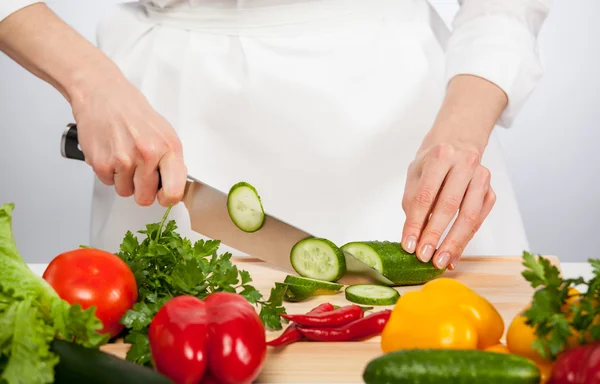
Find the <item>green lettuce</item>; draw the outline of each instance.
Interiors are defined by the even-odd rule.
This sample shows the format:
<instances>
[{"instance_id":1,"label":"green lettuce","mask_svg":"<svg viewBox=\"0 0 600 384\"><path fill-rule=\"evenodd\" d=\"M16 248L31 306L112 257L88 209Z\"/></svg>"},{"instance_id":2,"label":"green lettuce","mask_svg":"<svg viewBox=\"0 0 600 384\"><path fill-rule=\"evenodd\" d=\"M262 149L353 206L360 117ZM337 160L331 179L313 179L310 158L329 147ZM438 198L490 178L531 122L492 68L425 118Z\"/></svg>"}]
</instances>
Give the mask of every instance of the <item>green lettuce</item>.
<instances>
[{"instance_id":1,"label":"green lettuce","mask_svg":"<svg viewBox=\"0 0 600 384\"><path fill-rule=\"evenodd\" d=\"M56 338L73 341L87 347L96 348L108 341L108 335L103 335L97 332L102 328L102 324L95 314L95 308L83 310L80 305L72 305L61 299L49 284L30 270L17 249L12 230L12 213L15 205L11 203L0 206L0 383L13 384L39 384L52 383L54 379L54 368L60 359L50 348L52 340Z\"/></svg>"}]
</instances>

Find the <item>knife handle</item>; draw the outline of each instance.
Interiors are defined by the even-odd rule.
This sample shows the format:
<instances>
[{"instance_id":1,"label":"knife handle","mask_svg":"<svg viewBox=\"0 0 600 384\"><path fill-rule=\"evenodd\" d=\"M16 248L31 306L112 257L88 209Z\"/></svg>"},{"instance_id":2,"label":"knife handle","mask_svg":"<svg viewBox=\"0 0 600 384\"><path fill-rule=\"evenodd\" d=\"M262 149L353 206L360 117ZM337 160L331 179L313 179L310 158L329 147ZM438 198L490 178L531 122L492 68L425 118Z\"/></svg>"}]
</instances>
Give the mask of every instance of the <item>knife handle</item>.
<instances>
[{"instance_id":1,"label":"knife handle","mask_svg":"<svg viewBox=\"0 0 600 384\"><path fill-rule=\"evenodd\" d=\"M84 153L80 149L78 141L77 128L76 124L71 123L67 125L67 126L62 136L61 145L61 152L62 156L68 159L73 159L78 160L85 161L85 157Z\"/></svg>"},{"instance_id":2,"label":"knife handle","mask_svg":"<svg viewBox=\"0 0 600 384\"><path fill-rule=\"evenodd\" d=\"M78 138L77 127L75 123L71 123L66 126L65 132L64 130L61 141L61 154L64 158L85 161L85 156L79 145ZM161 189L162 185L160 171L159 173L158 187L157 190Z\"/></svg>"}]
</instances>

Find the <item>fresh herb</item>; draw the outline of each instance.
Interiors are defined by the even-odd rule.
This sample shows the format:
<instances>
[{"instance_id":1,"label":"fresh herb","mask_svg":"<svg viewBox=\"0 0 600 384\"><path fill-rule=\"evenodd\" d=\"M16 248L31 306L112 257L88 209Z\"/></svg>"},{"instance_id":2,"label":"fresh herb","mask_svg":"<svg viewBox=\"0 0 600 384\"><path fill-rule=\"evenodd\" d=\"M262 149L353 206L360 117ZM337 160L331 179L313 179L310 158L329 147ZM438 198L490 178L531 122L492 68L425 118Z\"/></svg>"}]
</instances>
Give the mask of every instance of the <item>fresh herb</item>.
<instances>
[{"instance_id":1,"label":"fresh herb","mask_svg":"<svg viewBox=\"0 0 600 384\"><path fill-rule=\"evenodd\" d=\"M536 289L530 307L522 314L526 319L526 324L533 327L537 338L533 343L533 347L545 358L555 359L559 353L563 351L567 345L568 339L575 335L579 344L584 344L594 341L600 340L600 273L600 260L588 259L594 270L594 276L588 281L580 277L573 279L563 279L560 275L560 271L548 259L525 252L523 256L523 264L526 268L522 273L523 277ZM586 293L573 293L575 287L581 285L587 286Z\"/></svg>"},{"instance_id":2,"label":"fresh herb","mask_svg":"<svg viewBox=\"0 0 600 384\"><path fill-rule=\"evenodd\" d=\"M22 258L14 240L12 228L12 213L15 205L11 203L0 206L0 383L15 384L19 383L42 384L54 382L54 369L60 358L49 348L53 339L74 340L85 347L96 347L108 341L108 335L102 335L96 332L102 328L102 323L96 318L94 307L83 311L80 305L70 305L60 297L46 281L33 273Z\"/></svg>"},{"instance_id":3,"label":"fresh herb","mask_svg":"<svg viewBox=\"0 0 600 384\"><path fill-rule=\"evenodd\" d=\"M138 286L138 302L125 315L121 321L128 330L125 340L131 347L127 354L127 359L143 365L152 366L151 362L147 331L153 317L168 300L179 295L191 295L202 299L214 292L236 292L243 296L251 303L260 308L260 317L266 329L278 330L282 329L282 321L279 315L286 312L282 302L287 289L287 284L276 283L266 300L258 289L249 284L253 281L248 271L238 269L231 261L231 253L218 254L220 240L199 240L194 243L178 234L175 221L166 221L171 208L170 206L160 222L147 225L145 229L137 232L145 236L141 242L130 230L126 233L117 255L125 261L133 272Z\"/></svg>"}]
</instances>

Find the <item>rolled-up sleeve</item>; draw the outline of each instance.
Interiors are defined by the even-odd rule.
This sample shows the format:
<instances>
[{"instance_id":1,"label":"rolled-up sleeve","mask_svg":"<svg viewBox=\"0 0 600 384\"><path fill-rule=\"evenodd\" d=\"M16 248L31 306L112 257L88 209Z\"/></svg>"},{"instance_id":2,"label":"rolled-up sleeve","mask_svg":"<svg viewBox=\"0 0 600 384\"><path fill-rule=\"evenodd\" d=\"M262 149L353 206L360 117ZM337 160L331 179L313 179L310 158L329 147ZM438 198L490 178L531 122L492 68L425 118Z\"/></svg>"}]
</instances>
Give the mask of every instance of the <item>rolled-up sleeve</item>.
<instances>
[{"instance_id":1,"label":"rolled-up sleeve","mask_svg":"<svg viewBox=\"0 0 600 384\"><path fill-rule=\"evenodd\" d=\"M35 3L39 3L46 2L43 0L0 0L0 22L15 12L19 10Z\"/></svg>"},{"instance_id":2,"label":"rolled-up sleeve","mask_svg":"<svg viewBox=\"0 0 600 384\"><path fill-rule=\"evenodd\" d=\"M538 34L550 10L553 0L459 0L460 8L453 22L453 32L448 42L446 54L447 60L446 80L449 82L455 75L466 74L479 76L495 84L507 94L508 104L498 122L500 126L507 128L511 126L516 116L539 81L544 71L537 42Z\"/></svg>"}]
</instances>

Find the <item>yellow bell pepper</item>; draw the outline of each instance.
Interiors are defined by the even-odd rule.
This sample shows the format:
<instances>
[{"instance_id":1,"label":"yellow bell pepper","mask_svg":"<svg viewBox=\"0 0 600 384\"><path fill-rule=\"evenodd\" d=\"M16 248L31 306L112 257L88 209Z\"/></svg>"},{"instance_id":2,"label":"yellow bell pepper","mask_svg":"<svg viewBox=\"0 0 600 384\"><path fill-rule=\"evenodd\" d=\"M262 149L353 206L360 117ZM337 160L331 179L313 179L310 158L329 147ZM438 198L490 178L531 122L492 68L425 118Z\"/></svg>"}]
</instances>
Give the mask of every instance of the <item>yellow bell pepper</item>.
<instances>
[{"instance_id":1,"label":"yellow bell pepper","mask_svg":"<svg viewBox=\"0 0 600 384\"><path fill-rule=\"evenodd\" d=\"M382 351L386 353L398 350L407 349L475 349L477 345L477 333L475 328L461 311L450 303L440 300L439 295L421 291L410 291L401 296L393 310L389 319L382 333L381 342Z\"/></svg>"},{"instance_id":2,"label":"yellow bell pepper","mask_svg":"<svg viewBox=\"0 0 600 384\"><path fill-rule=\"evenodd\" d=\"M441 278L430 281L422 287L423 291L434 293L443 297L447 300L460 308L471 323L475 326L478 336L478 343L477 348L484 349L500 343L500 340L504 332L505 323L502 317L494 306L490 302L462 283L456 280L449 278Z\"/></svg>"},{"instance_id":3,"label":"yellow bell pepper","mask_svg":"<svg viewBox=\"0 0 600 384\"><path fill-rule=\"evenodd\" d=\"M402 349L421 348L468 349L484 349L499 344L504 331L504 321L492 304L462 283L449 278L438 278L425 284L420 291L414 291L408 292L401 296L393 310L389 320L383 332L381 345L384 352Z\"/></svg>"}]
</instances>

